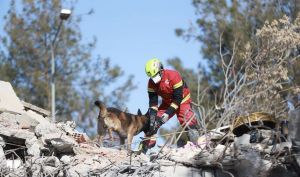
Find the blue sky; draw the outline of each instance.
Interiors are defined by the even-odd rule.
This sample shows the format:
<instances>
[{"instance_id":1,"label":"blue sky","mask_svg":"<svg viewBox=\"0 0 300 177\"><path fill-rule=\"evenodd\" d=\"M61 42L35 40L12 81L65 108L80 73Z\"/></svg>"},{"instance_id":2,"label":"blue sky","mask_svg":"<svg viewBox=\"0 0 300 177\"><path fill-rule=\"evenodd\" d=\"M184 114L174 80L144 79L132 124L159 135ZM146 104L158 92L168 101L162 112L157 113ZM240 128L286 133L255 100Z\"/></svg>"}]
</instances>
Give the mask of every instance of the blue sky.
<instances>
[{"instance_id":1,"label":"blue sky","mask_svg":"<svg viewBox=\"0 0 300 177\"><path fill-rule=\"evenodd\" d=\"M98 0L79 0L72 15L78 15L86 13L93 7L95 14L88 16L84 16L80 26L83 38L83 42L92 40L93 36L97 37L97 46L92 55L99 55L110 58L112 63L120 66L124 71L126 75L131 74L135 76L134 82L138 84L138 88L131 93L130 99L127 105L129 111L135 113L139 107L143 113L146 112L148 104L147 88L147 78L144 72L144 66L147 60L156 57L161 59L164 64L166 64L166 60L173 57L180 57L183 61L184 66L196 69L198 63L201 59L199 43L192 41L186 42L180 38L176 37L174 30L177 28L187 28L191 22L194 22L196 18L193 7L190 0L163 1L159 0L134 0L120 1L112 0L108 1ZM9 5L9 1L0 1L0 14L1 18L7 12ZM2 18L0 21L0 34L3 33L3 28L4 22ZM110 90L106 90L108 93Z\"/></svg>"}]
</instances>

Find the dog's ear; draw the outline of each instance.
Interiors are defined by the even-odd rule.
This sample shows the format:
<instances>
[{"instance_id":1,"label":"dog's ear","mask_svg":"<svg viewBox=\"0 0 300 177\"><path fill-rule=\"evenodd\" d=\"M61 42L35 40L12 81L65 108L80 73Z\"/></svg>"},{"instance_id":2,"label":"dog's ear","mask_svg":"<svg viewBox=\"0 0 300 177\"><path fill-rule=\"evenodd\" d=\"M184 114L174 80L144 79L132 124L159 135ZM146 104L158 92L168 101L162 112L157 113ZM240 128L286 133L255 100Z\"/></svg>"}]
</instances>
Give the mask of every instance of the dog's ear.
<instances>
[{"instance_id":1,"label":"dog's ear","mask_svg":"<svg viewBox=\"0 0 300 177\"><path fill-rule=\"evenodd\" d=\"M140 109L138 109L137 114L138 116L142 116L142 113Z\"/></svg>"}]
</instances>

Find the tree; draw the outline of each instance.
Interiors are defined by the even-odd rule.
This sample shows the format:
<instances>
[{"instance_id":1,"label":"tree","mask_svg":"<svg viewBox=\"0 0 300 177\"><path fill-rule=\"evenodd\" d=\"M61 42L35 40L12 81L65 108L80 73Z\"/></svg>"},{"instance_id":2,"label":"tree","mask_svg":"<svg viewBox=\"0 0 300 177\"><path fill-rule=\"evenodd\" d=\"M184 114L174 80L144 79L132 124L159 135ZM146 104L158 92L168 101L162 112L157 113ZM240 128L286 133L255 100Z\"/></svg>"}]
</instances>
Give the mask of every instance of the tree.
<instances>
[{"instance_id":1,"label":"tree","mask_svg":"<svg viewBox=\"0 0 300 177\"><path fill-rule=\"evenodd\" d=\"M236 58L236 52L233 52L230 60L229 64L225 64L223 56L224 54L220 53L225 80L225 89L223 97L222 107L225 109L223 113L222 117L219 121L219 125L225 122L226 125L230 124L235 117L248 115L254 112L265 112L274 115L277 120L287 119L288 107L286 103L287 101L287 93L299 95L300 91L299 86L295 85L289 78L289 63L294 63L299 59L300 55L298 51L300 44L300 35L299 31L300 27L300 15L294 20L289 19L286 15L278 20L274 20L270 23L266 22L262 28L258 29L256 34L257 38L256 45L251 46L250 44L245 48L245 52L242 57L244 71L233 75L231 71L235 62L233 61L241 58ZM235 45L234 46L233 51L235 51Z\"/></svg>"},{"instance_id":2,"label":"tree","mask_svg":"<svg viewBox=\"0 0 300 177\"><path fill-rule=\"evenodd\" d=\"M224 89L224 77L222 69L222 63L220 53L224 54L223 58L225 63L229 63L232 56L232 50L235 44L236 59L233 70L231 70L234 74L238 72L243 62L242 58L246 51L246 46L251 45L254 49L257 44L256 30L263 26L265 21L271 21L274 19L278 19L285 15L289 16L294 21L300 9L300 1L298 0L287 1L267 0L260 1L256 0L252 1L241 1L233 0L229 1L225 0L210 1L204 0L193 0L193 4L198 18L195 24L186 30L180 29L176 29L176 34L181 37L187 40L195 40L201 42L201 53L208 64L208 68L201 68L206 70L204 78L208 80L202 79L201 83L204 85L208 82L209 87L212 88L209 94L215 93L215 89L222 93ZM292 64L289 71L289 77L296 84L300 83L298 70L296 68L300 65L300 61ZM260 48L256 48L256 54ZM219 97L216 99L219 100L223 98ZM222 36L222 40L220 40L220 36Z\"/></svg>"},{"instance_id":3,"label":"tree","mask_svg":"<svg viewBox=\"0 0 300 177\"><path fill-rule=\"evenodd\" d=\"M12 0L10 8L5 18L6 22L5 29L7 35L1 38L4 47L1 52L0 75L2 80L6 80L11 82L16 90L18 96L26 101L46 109L50 109L51 104L50 79L50 70L51 66L50 59L50 45L53 40L60 22L58 15L62 7L61 0L52 0L48 1L38 0L34 1L30 0L23 0L21 4L16 4ZM104 90L109 86L115 83L124 73L119 66L112 66L109 58L103 58L99 56L95 58L91 56L96 43L96 39L86 44L83 44L80 29L78 25L81 19L80 16L71 15L69 19L63 23L54 47L56 70L55 78L56 86L56 94L57 116L62 120L68 120L76 118L83 125L94 126L96 117L92 112L93 104L96 99L100 99L110 104L122 107L127 100L129 92L135 87L132 81L133 77L131 76L123 83L118 86L111 94L105 95ZM88 124L82 123L88 121Z\"/></svg>"}]
</instances>

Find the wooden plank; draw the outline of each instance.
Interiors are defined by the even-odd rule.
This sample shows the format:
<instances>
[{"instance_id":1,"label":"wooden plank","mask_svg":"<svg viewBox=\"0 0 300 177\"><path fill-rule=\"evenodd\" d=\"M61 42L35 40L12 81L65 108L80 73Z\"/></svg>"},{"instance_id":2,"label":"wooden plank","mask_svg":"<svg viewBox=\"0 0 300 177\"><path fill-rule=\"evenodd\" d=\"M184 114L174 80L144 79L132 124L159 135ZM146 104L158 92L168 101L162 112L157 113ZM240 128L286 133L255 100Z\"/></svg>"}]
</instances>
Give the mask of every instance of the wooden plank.
<instances>
[{"instance_id":1,"label":"wooden plank","mask_svg":"<svg viewBox=\"0 0 300 177\"><path fill-rule=\"evenodd\" d=\"M21 101L26 110L30 109L31 110L36 112L44 116L45 117L50 117L51 113L50 111L46 110L31 104L24 101Z\"/></svg>"}]
</instances>

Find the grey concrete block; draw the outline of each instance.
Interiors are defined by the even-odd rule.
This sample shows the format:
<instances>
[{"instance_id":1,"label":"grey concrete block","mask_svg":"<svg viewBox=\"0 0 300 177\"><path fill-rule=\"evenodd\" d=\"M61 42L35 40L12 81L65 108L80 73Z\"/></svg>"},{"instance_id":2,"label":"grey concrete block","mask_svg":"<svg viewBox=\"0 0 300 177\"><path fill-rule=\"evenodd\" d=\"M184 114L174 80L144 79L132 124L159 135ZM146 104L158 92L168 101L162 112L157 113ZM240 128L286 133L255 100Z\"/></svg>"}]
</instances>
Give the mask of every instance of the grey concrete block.
<instances>
[{"instance_id":1,"label":"grey concrete block","mask_svg":"<svg viewBox=\"0 0 300 177\"><path fill-rule=\"evenodd\" d=\"M0 111L8 112L18 114L20 114L24 112L24 108L21 102L14 91L10 83L8 82L0 81Z\"/></svg>"}]
</instances>

